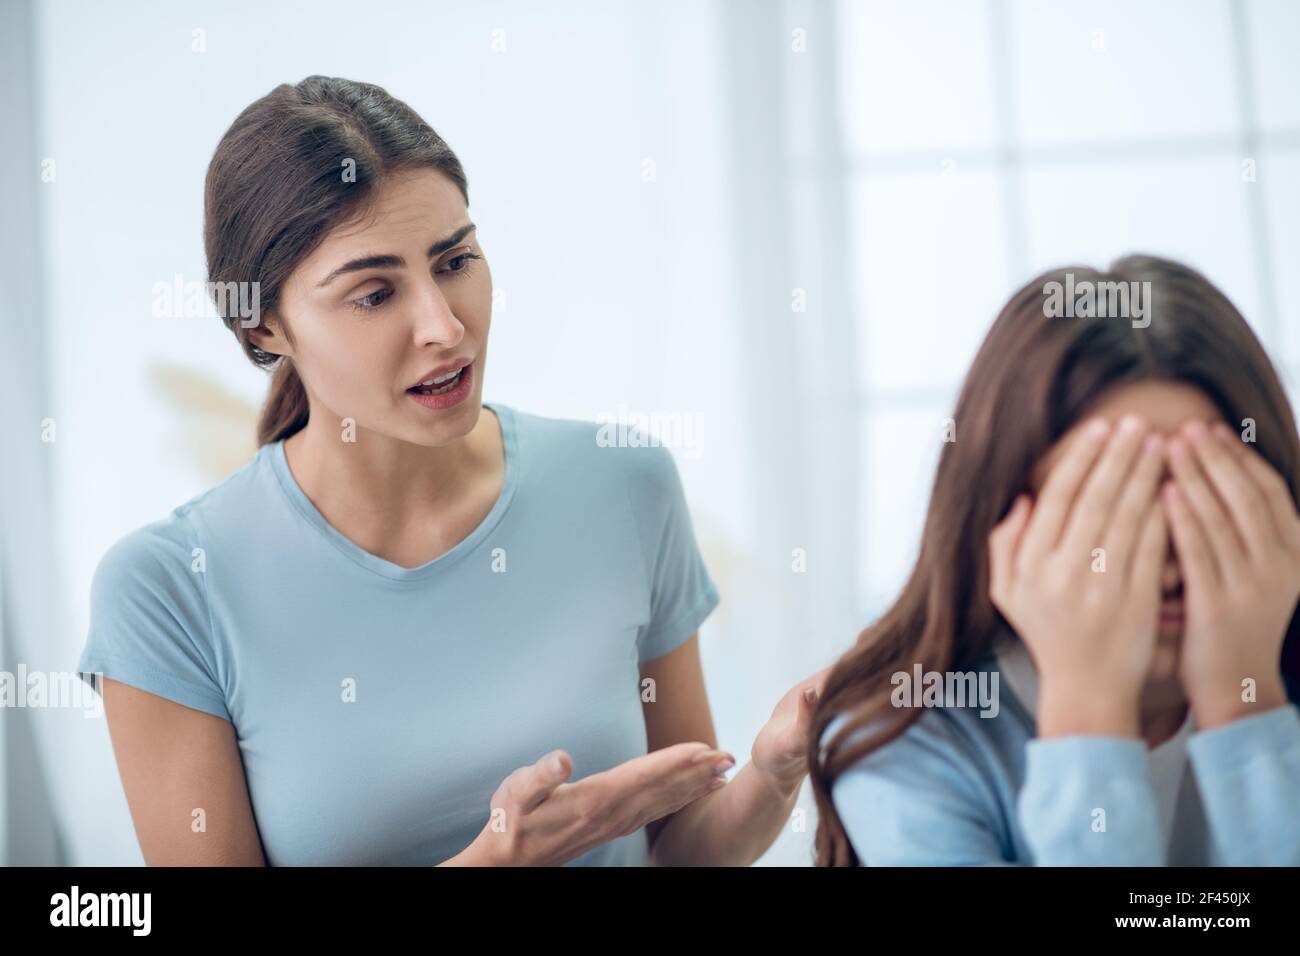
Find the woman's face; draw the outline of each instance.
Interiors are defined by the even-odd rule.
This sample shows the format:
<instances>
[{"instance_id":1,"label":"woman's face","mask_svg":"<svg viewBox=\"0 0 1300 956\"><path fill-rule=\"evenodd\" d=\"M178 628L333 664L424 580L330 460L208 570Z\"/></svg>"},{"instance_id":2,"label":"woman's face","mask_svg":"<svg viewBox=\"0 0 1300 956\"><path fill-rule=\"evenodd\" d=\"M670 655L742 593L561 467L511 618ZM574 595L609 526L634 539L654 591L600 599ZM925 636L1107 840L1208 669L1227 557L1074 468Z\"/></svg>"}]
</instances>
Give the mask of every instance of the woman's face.
<instances>
[{"instance_id":1,"label":"woman's face","mask_svg":"<svg viewBox=\"0 0 1300 956\"><path fill-rule=\"evenodd\" d=\"M1032 483L1033 490L1036 495L1047 475L1071 442L1078 438L1081 427L1092 417L1102 417L1115 426L1126 414L1138 415L1155 433L1170 438L1188 421L1218 422L1224 420L1218 408L1205 393L1192 386L1174 382L1148 381L1114 388L1105 394L1093 410L1056 444L1035 468ZM1176 553L1171 540L1162 574L1162 599L1157 642L1149 677L1150 683L1170 685L1176 681L1183 622L1182 581ZM1169 477L1167 465L1163 479Z\"/></svg>"},{"instance_id":2,"label":"woman's face","mask_svg":"<svg viewBox=\"0 0 1300 956\"><path fill-rule=\"evenodd\" d=\"M363 221L338 226L294 271L285 284L277 311L267 322L275 334L257 343L268 352L291 355L311 401L311 415L335 421L352 418L358 427L424 446L440 445L470 433L478 419L492 298L489 271L460 190L438 170L425 169L400 173L383 183ZM465 365L450 392L418 397L409 390L426 379ZM294 341L289 345L275 319L285 316Z\"/></svg>"}]
</instances>

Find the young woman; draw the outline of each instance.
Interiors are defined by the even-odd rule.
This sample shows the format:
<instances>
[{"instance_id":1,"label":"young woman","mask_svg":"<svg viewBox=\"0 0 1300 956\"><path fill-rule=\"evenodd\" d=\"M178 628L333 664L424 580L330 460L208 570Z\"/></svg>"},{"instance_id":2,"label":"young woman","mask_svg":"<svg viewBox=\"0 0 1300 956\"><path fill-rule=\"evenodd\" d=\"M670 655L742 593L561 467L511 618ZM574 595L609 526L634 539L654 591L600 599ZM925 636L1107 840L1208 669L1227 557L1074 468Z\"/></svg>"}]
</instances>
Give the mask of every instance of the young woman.
<instances>
[{"instance_id":1,"label":"young woman","mask_svg":"<svg viewBox=\"0 0 1300 956\"><path fill-rule=\"evenodd\" d=\"M113 745L145 861L151 864L749 864L768 846L788 817L803 774L815 681L790 690L756 738L749 763L727 782L733 758L717 749L701 673L696 632L719 598L698 552L673 459L663 447L601 448L595 424L549 419L481 401L491 306L491 276L468 206L466 176L453 152L413 110L373 85L317 76L275 89L239 115L216 149L206 180L205 242L211 283L256 283L259 316L234 315L229 295L224 319L253 363L275 369L254 459L231 477L115 544L96 568L83 673L100 672Z\"/></svg>"},{"instance_id":2,"label":"young woman","mask_svg":"<svg viewBox=\"0 0 1300 956\"><path fill-rule=\"evenodd\" d=\"M1296 609L1300 588L1300 521L1296 508L1300 445L1288 400L1264 351L1234 306L1200 274L1175 262L1135 255L1116 262L1106 275L1082 267L1046 273L1019 290L996 319L963 385L955 415L955 440L943 446L917 564L898 601L831 670L814 723L810 756L820 817L816 848L820 865L883 864L1300 864L1300 718L1294 705L1300 650ZM1045 300L1072 281L1074 285L1117 282L1148 295L1144 317L1053 318ZM995 701L968 693L974 686L994 691ZM915 676L933 693L916 695Z\"/></svg>"}]
</instances>

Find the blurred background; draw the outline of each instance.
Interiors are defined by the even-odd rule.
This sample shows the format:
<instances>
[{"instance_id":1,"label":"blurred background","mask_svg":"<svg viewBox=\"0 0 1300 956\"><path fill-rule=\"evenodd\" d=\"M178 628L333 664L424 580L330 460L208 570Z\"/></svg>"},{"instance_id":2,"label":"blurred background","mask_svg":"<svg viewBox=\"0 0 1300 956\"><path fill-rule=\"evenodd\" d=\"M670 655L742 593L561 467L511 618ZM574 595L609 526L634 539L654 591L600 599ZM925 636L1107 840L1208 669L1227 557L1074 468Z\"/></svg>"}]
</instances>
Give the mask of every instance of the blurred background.
<instances>
[{"instance_id":1,"label":"blurred background","mask_svg":"<svg viewBox=\"0 0 1300 956\"><path fill-rule=\"evenodd\" d=\"M300 4L4 0L0 58L5 198L0 223L0 394L5 432L0 470L0 672L72 672L85 638L90 574L107 547L246 464L266 383L217 319L153 317L154 285L206 280L201 238L203 174L218 140L240 110L278 84L319 72L377 83L412 106L457 150L469 175L471 208L498 289L484 396L538 414L596 420L626 412L689 416L698 429L691 447L675 449L700 542L723 603L701 630L705 673L721 745L745 760L755 733L788 687L836 658L892 599L914 558L930 480L960 379L1002 301L1039 270L1069 263L1100 265L1137 249L1187 260L1225 289L1255 327L1292 389L1300 371L1300 294L1285 280L1300 260L1300 4L1289 0L839 0L742 0L389 2L374 10L335 0ZM104 721L71 708L0 708L0 863L131 864L141 861ZM761 863L808 865L815 820L806 787L799 813Z\"/></svg>"}]
</instances>

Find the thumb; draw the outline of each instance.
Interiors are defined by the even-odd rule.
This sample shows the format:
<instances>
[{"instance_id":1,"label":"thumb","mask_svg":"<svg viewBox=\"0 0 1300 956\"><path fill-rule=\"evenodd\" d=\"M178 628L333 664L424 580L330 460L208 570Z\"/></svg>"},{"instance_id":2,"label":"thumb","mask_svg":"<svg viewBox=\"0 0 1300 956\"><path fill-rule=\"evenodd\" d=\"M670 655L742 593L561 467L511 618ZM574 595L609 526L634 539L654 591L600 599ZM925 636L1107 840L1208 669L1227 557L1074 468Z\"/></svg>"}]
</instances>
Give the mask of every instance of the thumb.
<instances>
[{"instance_id":1,"label":"thumb","mask_svg":"<svg viewBox=\"0 0 1300 956\"><path fill-rule=\"evenodd\" d=\"M809 686L802 689L799 696L796 724L801 730L807 729L811 726L813 711L819 695L816 687Z\"/></svg>"},{"instance_id":2,"label":"thumb","mask_svg":"<svg viewBox=\"0 0 1300 956\"><path fill-rule=\"evenodd\" d=\"M572 771L572 759L563 749L553 751L545 755L529 768L529 772L523 775L519 789L519 800L521 811L527 813L534 809L553 793L555 789L567 779Z\"/></svg>"}]
</instances>

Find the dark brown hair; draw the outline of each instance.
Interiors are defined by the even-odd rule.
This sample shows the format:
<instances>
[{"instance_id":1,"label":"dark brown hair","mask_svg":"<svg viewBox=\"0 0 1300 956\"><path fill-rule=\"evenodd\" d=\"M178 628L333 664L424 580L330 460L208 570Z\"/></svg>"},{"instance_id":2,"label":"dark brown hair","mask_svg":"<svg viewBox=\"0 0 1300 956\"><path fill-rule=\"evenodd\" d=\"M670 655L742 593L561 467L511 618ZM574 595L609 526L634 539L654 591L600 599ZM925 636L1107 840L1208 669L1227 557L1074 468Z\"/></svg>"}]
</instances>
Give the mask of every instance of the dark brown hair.
<instances>
[{"instance_id":1,"label":"dark brown hair","mask_svg":"<svg viewBox=\"0 0 1300 956\"><path fill-rule=\"evenodd\" d=\"M296 84L281 84L243 110L220 141L206 175L204 239L209 283L257 283L260 312L275 311L285 280L337 224L362 216L384 176L420 167L438 169L459 188L468 205L467 181L461 164L449 147L414 110L376 85L337 78L313 75ZM259 446L288 437L306 425L309 411L307 394L290 359L265 352L254 344L250 335L258 326L246 328L228 304L222 317L254 364L274 371L257 429ZM286 337L292 337L284 315L277 315Z\"/></svg>"},{"instance_id":2,"label":"dark brown hair","mask_svg":"<svg viewBox=\"0 0 1300 956\"><path fill-rule=\"evenodd\" d=\"M1150 378L1194 385L1212 399L1229 423L1256 422L1256 449L1281 475L1299 501L1300 439L1286 393L1265 351L1235 306L1199 272L1173 261L1136 254L1116 261L1105 274L1083 266L1054 270L1034 278L1012 296L994 322L963 383L954 416L958 440L944 443L932 490L917 561L898 599L832 668L815 712L809 747L810 774L819 815L816 843L817 865L855 865L858 861L829 795L837 777L866 756L900 736L920 715L919 709L891 707L889 675L920 663L924 671L964 670L990 653L994 635L1006 624L988 597L987 537L1028 483L1035 463L1112 387ZM1045 307L1049 282L1065 284L1068 273L1078 282L1151 282L1144 328L1127 319L1048 317ZM1300 616L1293 613L1283 651L1282 669L1293 681L1300 670ZM828 725L841 713L848 718L822 749L819 744Z\"/></svg>"}]
</instances>

